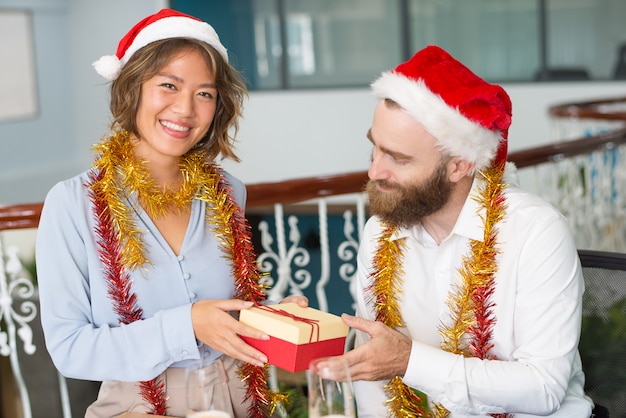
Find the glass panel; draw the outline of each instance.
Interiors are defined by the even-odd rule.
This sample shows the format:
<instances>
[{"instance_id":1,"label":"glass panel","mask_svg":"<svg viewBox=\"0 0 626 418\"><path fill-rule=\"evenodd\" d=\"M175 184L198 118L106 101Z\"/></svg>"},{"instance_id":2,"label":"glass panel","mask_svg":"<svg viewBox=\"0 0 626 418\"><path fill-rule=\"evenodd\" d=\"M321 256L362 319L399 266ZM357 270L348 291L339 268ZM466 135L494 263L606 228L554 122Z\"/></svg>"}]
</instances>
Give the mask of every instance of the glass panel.
<instances>
[{"instance_id":1,"label":"glass panel","mask_svg":"<svg viewBox=\"0 0 626 418\"><path fill-rule=\"evenodd\" d=\"M276 0L253 0L254 16L254 37L256 61L256 81L255 86L259 89L275 89L281 87L281 57L282 51L280 29L280 21L277 2Z\"/></svg>"},{"instance_id":2,"label":"glass panel","mask_svg":"<svg viewBox=\"0 0 626 418\"><path fill-rule=\"evenodd\" d=\"M397 1L383 0L285 0L287 25L288 65L288 87L301 87L360 86L367 85L384 70L395 67L401 59L400 18Z\"/></svg>"},{"instance_id":3,"label":"glass panel","mask_svg":"<svg viewBox=\"0 0 626 418\"><path fill-rule=\"evenodd\" d=\"M435 44L441 46L483 78L492 81L515 81L532 79L539 66L539 40L537 0L409 0L411 23L411 48L416 51L430 44Z\"/></svg>"},{"instance_id":4,"label":"glass panel","mask_svg":"<svg viewBox=\"0 0 626 418\"><path fill-rule=\"evenodd\" d=\"M626 34L624 30L624 22L626 18L626 2L622 0L547 0L548 38L548 66L559 69L572 70L579 69L585 71L591 79L607 79L614 78L619 58L619 51L620 45L626 45Z\"/></svg>"},{"instance_id":5,"label":"glass panel","mask_svg":"<svg viewBox=\"0 0 626 418\"><path fill-rule=\"evenodd\" d=\"M551 79L581 76L574 70L582 69L592 81L617 78L617 72L626 79L626 36L623 29L626 12L626 0L461 0L250 0L235 2L199 2L192 0L171 0L173 6L190 13L210 19L234 58L232 62L247 75L253 89L366 86L383 71L393 68L407 57L403 57L403 44L408 41L410 51L414 52L429 44L442 46L484 78L494 82L538 81L541 63L540 7L546 7L546 61ZM405 12L399 8L407 3L409 28L403 28ZM618 69L620 47L624 47L623 70ZM287 49L287 62L282 61L283 44ZM281 4L286 22L281 27ZM410 39L402 39L405 32ZM285 39L280 38L284 29Z\"/></svg>"}]
</instances>

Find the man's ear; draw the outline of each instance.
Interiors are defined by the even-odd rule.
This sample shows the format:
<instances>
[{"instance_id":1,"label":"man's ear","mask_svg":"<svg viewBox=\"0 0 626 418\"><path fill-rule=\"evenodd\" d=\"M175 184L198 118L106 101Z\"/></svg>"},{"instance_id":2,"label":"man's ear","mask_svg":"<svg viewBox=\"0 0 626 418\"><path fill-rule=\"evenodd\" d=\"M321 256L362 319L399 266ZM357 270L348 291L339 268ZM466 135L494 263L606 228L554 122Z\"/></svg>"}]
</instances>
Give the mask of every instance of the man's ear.
<instances>
[{"instance_id":1,"label":"man's ear","mask_svg":"<svg viewBox=\"0 0 626 418\"><path fill-rule=\"evenodd\" d=\"M465 177L469 176L473 173L475 165L474 163L466 160L459 157L452 157L448 163L448 172L449 180L454 183L458 182Z\"/></svg>"}]
</instances>

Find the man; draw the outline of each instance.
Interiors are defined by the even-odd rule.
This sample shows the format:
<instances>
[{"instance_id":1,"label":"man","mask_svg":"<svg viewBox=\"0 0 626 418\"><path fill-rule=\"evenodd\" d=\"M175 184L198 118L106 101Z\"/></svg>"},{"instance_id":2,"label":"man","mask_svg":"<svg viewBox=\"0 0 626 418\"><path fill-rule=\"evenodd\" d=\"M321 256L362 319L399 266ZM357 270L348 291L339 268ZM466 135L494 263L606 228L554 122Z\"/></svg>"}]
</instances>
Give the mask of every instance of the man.
<instances>
[{"instance_id":1,"label":"man","mask_svg":"<svg viewBox=\"0 0 626 418\"><path fill-rule=\"evenodd\" d=\"M439 47L429 46L373 83L373 91L379 100L368 137L374 147L367 188L372 216L365 227L358 258L358 296L356 317L344 315L344 321L357 331L356 347L343 356L355 385L359 417L414 416L489 417L590 417L592 401L583 394L584 377L577 348L581 322L581 304L584 285L576 248L565 218L546 202L509 184L516 168L506 162L507 134L511 121L511 101L502 87L487 83ZM331 377L342 378L337 358L330 358L316 365Z\"/></svg>"}]
</instances>

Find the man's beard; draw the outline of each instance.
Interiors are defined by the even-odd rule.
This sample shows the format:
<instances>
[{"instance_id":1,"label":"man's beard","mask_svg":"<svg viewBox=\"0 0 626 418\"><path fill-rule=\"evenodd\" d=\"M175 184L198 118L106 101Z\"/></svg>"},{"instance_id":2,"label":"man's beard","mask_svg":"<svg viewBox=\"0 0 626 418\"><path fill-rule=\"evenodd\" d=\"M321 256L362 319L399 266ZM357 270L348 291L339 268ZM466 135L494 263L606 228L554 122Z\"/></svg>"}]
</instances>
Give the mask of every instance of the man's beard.
<instances>
[{"instance_id":1,"label":"man's beard","mask_svg":"<svg viewBox=\"0 0 626 418\"><path fill-rule=\"evenodd\" d=\"M383 180L370 180L366 187L369 199L370 214L379 216L387 225L398 227L410 227L421 222L423 218L441 209L448 201L454 185L447 179L446 160L442 162L432 175L424 181L417 184L413 183L406 185L390 183ZM387 191L379 191L378 184Z\"/></svg>"}]
</instances>

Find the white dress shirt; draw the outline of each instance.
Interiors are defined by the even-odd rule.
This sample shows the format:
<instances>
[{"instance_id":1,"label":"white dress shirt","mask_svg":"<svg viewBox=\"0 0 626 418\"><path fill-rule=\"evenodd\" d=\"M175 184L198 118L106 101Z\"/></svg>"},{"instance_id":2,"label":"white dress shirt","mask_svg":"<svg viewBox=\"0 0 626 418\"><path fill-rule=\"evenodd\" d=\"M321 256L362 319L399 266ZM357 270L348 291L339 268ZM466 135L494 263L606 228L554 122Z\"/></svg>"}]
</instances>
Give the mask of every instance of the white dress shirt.
<instances>
[{"instance_id":1,"label":"white dress shirt","mask_svg":"<svg viewBox=\"0 0 626 418\"><path fill-rule=\"evenodd\" d=\"M452 286L459 283L458 271L463 257L469 253L469 239L482 241L484 209L471 197L467 199L452 232L438 245L421 226L397 231L395 238L405 238L402 293L396 295L406 328L400 330L412 338L412 349L407 369L403 379L404 383L427 394L430 401L440 403L450 411L453 417L487 417L489 413L510 412L516 417L538 417L589 418L593 402L583 393L584 376L577 347L580 335L582 299L584 283L575 245L566 219L541 198L510 186L506 191L506 215L498 225L498 254L495 292L492 297L496 322L493 328L492 351L498 360L482 360L449 353L440 349L441 337L437 329L449 319L449 308L445 301ZM371 320L375 318L370 296L366 292L370 279L372 258L377 249L376 238L381 234L381 223L377 217L372 217L365 227L358 258L358 280L357 315ZM387 416L386 394L382 388L388 381L374 382L354 382L360 418ZM356 342L357 346L370 337L359 331ZM471 196L483 181L475 180Z\"/></svg>"}]
</instances>

